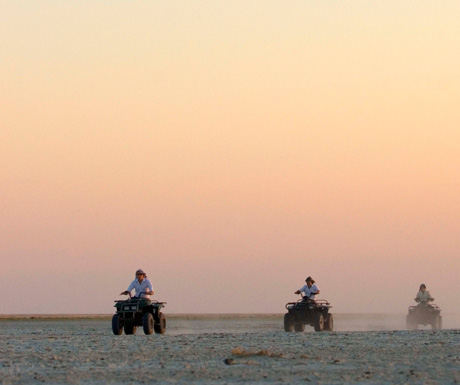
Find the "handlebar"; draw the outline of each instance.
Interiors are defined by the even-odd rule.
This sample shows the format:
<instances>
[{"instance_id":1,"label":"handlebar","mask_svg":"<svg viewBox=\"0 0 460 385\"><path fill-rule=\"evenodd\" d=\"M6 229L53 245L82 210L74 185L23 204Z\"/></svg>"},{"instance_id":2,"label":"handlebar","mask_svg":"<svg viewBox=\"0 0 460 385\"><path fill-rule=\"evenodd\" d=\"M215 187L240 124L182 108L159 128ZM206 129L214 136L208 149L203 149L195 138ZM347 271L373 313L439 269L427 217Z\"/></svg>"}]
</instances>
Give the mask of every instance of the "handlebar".
<instances>
[{"instance_id":1,"label":"handlebar","mask_svg":"<svg viewBox=\"0 0 460 385\"><path fill-rule=\"evenodd\" d=\"M140 296L145 295L150 295L144 292L140 293L139 296L133 296L132 297L131 292L126 293L124 292L123 292L119 295L129 295L130 300L132 298L143 298Z\"/></svg>"}]
</instances>

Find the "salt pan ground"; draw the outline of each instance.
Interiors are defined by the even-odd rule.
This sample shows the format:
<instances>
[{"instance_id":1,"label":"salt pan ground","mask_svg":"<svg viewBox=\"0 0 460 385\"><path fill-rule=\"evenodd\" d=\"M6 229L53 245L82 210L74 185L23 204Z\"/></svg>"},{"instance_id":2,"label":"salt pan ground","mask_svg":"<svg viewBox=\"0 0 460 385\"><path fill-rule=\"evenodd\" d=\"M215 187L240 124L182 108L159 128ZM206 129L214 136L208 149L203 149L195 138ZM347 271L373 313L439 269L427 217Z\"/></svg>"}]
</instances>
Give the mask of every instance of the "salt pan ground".
<instances>
[{"instance_id":1,"label":"salt pan ground","mask_svg":"<svg viewBox=\"0 0 460 385\"><path fill-rule=\"evenodd\" d=\"M201 384L233 384L240 383L263 384L298 383L323 384L460 384L460 329L433 331L428 329L416 331L395 330L343 331L316 333L309 329L302 333L285 333L282 329L282 317L253 317L243 318L233 317L170 317L167 334L145 336L141 329L133 336L114 336L111 332L109 318L81 319L56 319L0 320L0 376L2 384L133 384L156 383ZM340 317L336 317L336 324L340 324Z\"/></svg>"}]
</instances>

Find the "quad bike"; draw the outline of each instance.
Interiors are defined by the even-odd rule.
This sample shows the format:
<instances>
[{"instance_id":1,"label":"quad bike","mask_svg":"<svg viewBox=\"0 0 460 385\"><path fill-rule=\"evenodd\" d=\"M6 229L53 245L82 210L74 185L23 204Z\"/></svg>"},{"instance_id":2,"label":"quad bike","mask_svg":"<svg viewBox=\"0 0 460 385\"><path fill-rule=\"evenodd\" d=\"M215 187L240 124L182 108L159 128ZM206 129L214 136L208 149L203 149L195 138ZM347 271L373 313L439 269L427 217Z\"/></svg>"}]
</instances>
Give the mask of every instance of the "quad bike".
<instances>
[{"instance_id":1,"label":"quad bike","mask_svg":"<svg viewBox=\"0 0 460 385\"><path fill-rule=\"evenodd\" d=\"M124 331L126 335L135 334L137 326L142 326L145 334L152 334L154 330L158 334L164 334L166 330L166 317L160 310L165 306L166 302L151 301L149 299L137 297L132 297L129 293L129 299L125 300L115 300L116 313L112 318L112 330L115 335L121 335Z\"/></svg>"},{"instance_id":2,"label":"quad bike","mask_svg":"<svg viewBox=\"0 0 460 385\"><path fill-rule=\"evenodd\" d=\"M416 306L410 306L406 318L406 326L408 330L417 330L419 324L424 325L431 325L431 328L434 330L442 329L442 321L441 310L438 306L434 304L421 303Z\"/></svg>"},{"instance_id":3,"label":"quad bike","mask_svg":"<svg viewBox=\"0 0 460 385\"><path fill-rule=\"evenodd\" d=\"M303 297L296 302L288 302L285 306L288 311L284 316L284 330L291 333L294 329L297 332L301 332L305 330L305 325L313 326L315 331L321 332L322 331L333 331L333 315L328 311L332 307L328 301L320 299L318 301Z\"/></svg>"}]
</instances>

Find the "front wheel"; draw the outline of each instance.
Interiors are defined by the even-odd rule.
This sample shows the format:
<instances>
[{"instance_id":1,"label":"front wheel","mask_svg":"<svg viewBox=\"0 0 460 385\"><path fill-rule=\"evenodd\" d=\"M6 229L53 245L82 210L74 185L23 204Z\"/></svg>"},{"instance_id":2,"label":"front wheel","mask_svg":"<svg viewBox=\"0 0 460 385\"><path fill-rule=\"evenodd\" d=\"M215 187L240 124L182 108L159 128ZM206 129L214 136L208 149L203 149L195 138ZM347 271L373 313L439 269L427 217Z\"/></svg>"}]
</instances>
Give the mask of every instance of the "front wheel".
<instances>
[{"instance_id":1,"label":"front wheel","mask_svg":"<svg viewBox=\"0 0 460 385\"><path fill-rule=\"evenodd\" d=\"M154 322L153 317L151 313L145 313L143 316L143 329L145 334L148 335L152 334L154 329Z\"/></svg>"},{"instance_id":2,"label":"front wheel","mask_svg":"<svg viewBox=\"0 0 460 385\"><path fill-rule=\"evenodd\" d=\"M324 330L324 318L322 313L317 313L315 317L315 321L314 326L315 331L316 331L320 332Z\"/></svg>"},{"instance_id":3,"label":"front wheel","mask_svg":"<svg viewBox=\"0 0 460 385\"><path fill-rule=\"evenodd\" d=\"M432 328L432 330L438 330L442 329L442 316L438 315L436 316L435 316L431 324Z\"/></svg>"},{"instance_id":4,"label":"front wheel","mask_svg":"<svg viewBox=\"0 0 460 385\"><path fill-rule=\"evenodd\" d=\"M118 314L114 314L114 315L112 318L112 330L115 335L121 335L123 331L123 325L120 319Z\"/></svg>"},{"instance_id":5,"label":"front wheel","mask_svg":"<svg viewBox=\"0 0 460 385\"><path fill-rule=\"evenodd\" d=\"M287 312L284 316L284 330L287 332L292 332L293 330L293 323L291 321L291 315L288 313Z\"/></svg>"},{"instance_id":6,"label":"front wheel","mask_svg":"<svg viewBox=\"0 0 460 385\"><path fill-rule=\"evenodd\" d=\"M160 312L158 316L158 324L157 322L154 326L155 333L160 334L164 334L166 330L166 318L163 313Z\"/></svg>"},{"instance_id":7,"label":"front wheel","mask_svg":"<svg viewBox=\"0 0 460 385\"><path fill-rule=\"evenodd\" d=\"M326 319L325 322L324 326L324 330L329 331L333 331L333 316L332 314L328 314Z\"/></svg>"},{"instance_id":8,"label":"front wheel","mask_svg":"<svg viewBox=\"0 0 460 385\"><path fill-rule=\"evenodd\" d=\"M126 335L130 335L133 334L133 336L136 332L136 326L134 326L131 324L125 324L124 327L124 331Z\"/></svg>"}]
</instances>

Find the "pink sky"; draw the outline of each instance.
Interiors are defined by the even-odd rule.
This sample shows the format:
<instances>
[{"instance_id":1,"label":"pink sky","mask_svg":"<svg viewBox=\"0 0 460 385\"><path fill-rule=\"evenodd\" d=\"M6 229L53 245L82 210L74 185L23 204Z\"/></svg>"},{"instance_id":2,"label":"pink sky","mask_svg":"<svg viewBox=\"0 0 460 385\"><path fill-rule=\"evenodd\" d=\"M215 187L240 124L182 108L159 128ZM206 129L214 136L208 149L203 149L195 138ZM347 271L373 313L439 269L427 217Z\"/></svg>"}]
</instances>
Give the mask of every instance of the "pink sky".
<instances>
[{"instance_id":1,"label":"pink sky","mask_svg":"<svg viewBox=\"0 0 460 385\"><path fill-rule=\"evenodd\" d=\"M0 290L4 293L0 313L111 313L113 301L128 285L139 266L148 272L159 299L168 301L168 312L281 312L310 274L337 312L405 312L423 281L444 311L459 312L460 230L460 6L453 0L439 4L426 1L344 2L270 1L200 2L156 1L41 2L22 0L0 2L0 108L0 214Z\"/></svg>"}]
</instances>

